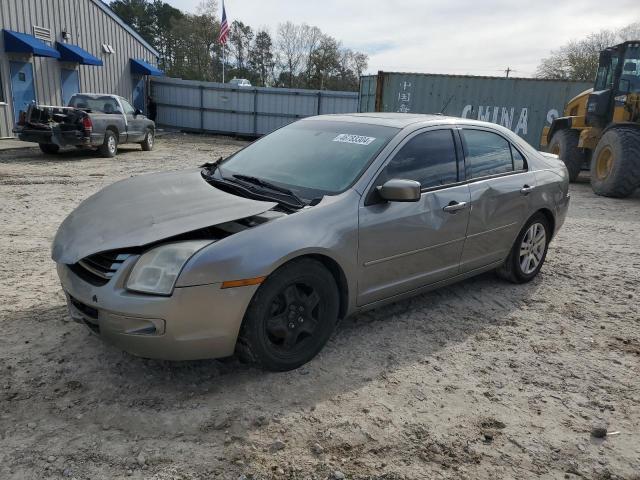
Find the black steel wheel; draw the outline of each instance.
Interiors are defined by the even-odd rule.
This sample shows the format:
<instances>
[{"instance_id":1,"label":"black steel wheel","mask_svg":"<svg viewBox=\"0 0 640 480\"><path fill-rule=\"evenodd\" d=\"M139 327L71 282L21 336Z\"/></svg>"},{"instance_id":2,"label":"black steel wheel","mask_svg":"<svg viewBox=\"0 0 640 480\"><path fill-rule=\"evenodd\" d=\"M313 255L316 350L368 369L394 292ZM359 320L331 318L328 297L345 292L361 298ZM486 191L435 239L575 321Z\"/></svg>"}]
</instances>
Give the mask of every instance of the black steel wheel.
<instances>
[{"instance_id":1,"label":"black steel wheel","mask_svg":"<svg viewBox=\"0 0 640 480\"><path fill-rule=\"evenodd\" d=\"M280 371L295 369L312 359L323 347L329 339L337 321L339 306L339 297L335 280L330 272L318 261L311 259L302 259L288 263L269 276L257 291L246 312L238 341L238 352L242 358L269 370Z\"/></svg>"}]
</instances>

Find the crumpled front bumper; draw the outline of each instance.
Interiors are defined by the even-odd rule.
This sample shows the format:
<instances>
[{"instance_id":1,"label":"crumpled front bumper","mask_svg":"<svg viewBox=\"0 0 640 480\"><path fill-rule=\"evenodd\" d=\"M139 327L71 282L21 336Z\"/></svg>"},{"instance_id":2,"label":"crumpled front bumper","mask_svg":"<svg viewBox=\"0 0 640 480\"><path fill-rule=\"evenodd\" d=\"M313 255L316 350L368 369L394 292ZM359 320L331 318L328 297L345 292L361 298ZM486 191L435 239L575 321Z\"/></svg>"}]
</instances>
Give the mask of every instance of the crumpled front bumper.
<instances>
[{"instance_id":1,"label":"crumpled front bumper","mask_svg":"<svg viewBox=\"0 0 640 480\"><path fill-rule=\"evenodd\" d=\"M117 274L104 286L94 286L78 276L66 265L57 263L57 270L66 296L71 317L78 322L85 324L91 332L106 341L136 356L167 360L189 360L224 357L233 354L238 334L246 309L258 286L222 289L219 283L206 285L176 288L171 296L159 296L139 294L127 291L124 287L125 279L135 259L129 259Z\"/></svg>"}]
</instances>

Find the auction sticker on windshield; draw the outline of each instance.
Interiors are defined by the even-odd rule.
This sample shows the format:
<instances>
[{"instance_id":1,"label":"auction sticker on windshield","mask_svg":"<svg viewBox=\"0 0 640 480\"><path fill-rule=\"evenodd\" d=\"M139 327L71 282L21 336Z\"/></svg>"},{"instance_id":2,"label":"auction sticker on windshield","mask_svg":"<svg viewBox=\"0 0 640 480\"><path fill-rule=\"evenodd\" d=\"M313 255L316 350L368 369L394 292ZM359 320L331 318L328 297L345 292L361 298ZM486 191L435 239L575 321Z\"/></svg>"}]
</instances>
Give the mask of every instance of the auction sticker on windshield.
<instances>
[{"instance_id":1,"label":"auction sticker on windshield","mask_svg":"<svg viewBox=\"0 0 640 480\"><path fill-rule=\"evenodd\" d=\"M377 138L352 134L348 134L340 134L333 139L334 142L349 143L353 144L366 145L370 145Z\"/></svg>"}]
</instances>

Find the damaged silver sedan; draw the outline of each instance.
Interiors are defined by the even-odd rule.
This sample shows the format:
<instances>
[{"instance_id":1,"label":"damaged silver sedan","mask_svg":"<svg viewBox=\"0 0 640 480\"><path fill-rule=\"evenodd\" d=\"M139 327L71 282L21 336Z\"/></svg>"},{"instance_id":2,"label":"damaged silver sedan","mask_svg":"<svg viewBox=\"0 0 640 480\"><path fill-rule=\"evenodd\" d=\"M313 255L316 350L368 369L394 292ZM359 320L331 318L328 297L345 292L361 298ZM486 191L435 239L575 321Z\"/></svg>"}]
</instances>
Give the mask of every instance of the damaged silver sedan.
<instances>
[{"instance_id":1,"label":"damaged silver sedan","mask_svg":"<svg viewBox=\"0 0 640 480\"><path fill-rule=\"evenodd\" d=\"M517 284L532 280L542 268L550 241L564 221L568 206L568 175L563 163L552 155L539 153L507 129L492 124L440 116L377 113L317 117L301 120L266 136L228 158L191 170L144 175L115 183L84 201L62 224L54 240L53 254L72 317L101 338L137 356L175 360L214 358L237 354L271 371L293 369L312 359L328 341L338 320L356 312L391 302L492 270Z\"/></svg>"}]
</instances>

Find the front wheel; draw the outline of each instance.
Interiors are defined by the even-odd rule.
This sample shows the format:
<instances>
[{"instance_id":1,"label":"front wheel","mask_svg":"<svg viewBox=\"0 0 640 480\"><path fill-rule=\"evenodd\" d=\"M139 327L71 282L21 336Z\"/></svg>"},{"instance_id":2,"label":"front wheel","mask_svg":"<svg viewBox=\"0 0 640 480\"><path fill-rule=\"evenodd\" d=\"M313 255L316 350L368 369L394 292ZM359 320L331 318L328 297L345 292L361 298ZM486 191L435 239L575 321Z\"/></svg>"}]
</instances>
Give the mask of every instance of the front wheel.
<instances>
[{"instance_id":1,"label":"front wheel","mask_svg":"<svg viewBox=\"0 0 640 480\"><path fill-rule=\"evenodd\" d=\"M339 307L339 297L336 283L332 275L320 262L310 259L303 259L290 262L277 270L259 287L246 312L238 339L237 351L243 359L271 371L287 371L297 368L312 359L324 346L329 339L337 322Z\"/></svg>"},{"instance_id":2,"label":"front wheel","mask_svg":"<svg viewBox=\"0 0 640 480\"><path fill-rule=\"evenodd\" d=\"M53 144L39 143L39 147L42 152L46 154L52 154L50 155L56 154L58 153L60 149L59 145Z\"/></svg>"},{"instance_id":3,"label":"front wheel","mask_svg":"<svg viewBox=\"0 0 640 480\"><path fill-rule=\"evenodd\" d=\"M100 155L106 158L111 158L116 156L117 152L118 142L118 138L115 132L111 130L106 130L103 144L99 148Z\"/></svg>"},{"instance_id":4,"label":"front wheel","mask_svg":"<svg viewBox=\"0 0 640 480\"><path fill-rule=\"evenodd\" d=\"M622 198L631 195L640 185L640 130L636 128L622 127L617 127L606 131L598 143L592 157L591 164L591 184L595 193L602 196Z\"/></svg>"},{"instance_id":5,"label":"front wheel","mask_svg":"<svg viewBox=\"0 0 640 480\"><path fill-rule=\"evenodd\" d=\"M145 137L143 142L141 142L142 150L145 151L150 151L152 150L154 145L155 135L153 130L149 128L146 132Z\"/></svg>"},{"instance_id":6,"label":"front wheel","mask_svg":"<svg viewBox=\"0 0 640 480\"><path fill-rule=\"evenodd\" d=\"M552 233L547 218L541 213L537 213L529 219L517 237L515 242L509 255L502 266L496 270L499 276L514 283L525 283L530 281L538 274L544 263Z\"/></svg>"}]
</instances>

